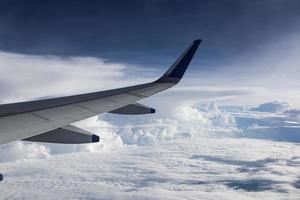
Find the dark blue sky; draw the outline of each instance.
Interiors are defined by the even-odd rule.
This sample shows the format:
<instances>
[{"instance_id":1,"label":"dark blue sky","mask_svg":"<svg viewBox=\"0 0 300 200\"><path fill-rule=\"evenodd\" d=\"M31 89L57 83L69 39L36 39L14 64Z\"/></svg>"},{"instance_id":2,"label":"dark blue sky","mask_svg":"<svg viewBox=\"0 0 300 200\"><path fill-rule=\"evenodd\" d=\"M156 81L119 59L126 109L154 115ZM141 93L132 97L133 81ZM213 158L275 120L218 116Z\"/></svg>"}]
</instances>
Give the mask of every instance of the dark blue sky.
<instances>
[{"instance_id":1,"label":"dark blue sky","mask_svg":"<svg viewBox=\"0 0 300 200\"><path fill-rule=\"evenodd\" d=\"M84 0L80 1L73 0L63 1L54 0L50 1L12 0L0 2L0 50L29 54L46 54L80 56L96 56L114 61L147 66L164 66L174 60L193 39L202 38L201 57L197 62L212 68L217 67L220 62L227 63L242 53L255 49L257 45L285 35L288 32L292 32L300 27L300 1L294 0L285 1L281 0L267 0L248 1L244 0L212 1L160 0L137 0L115 1L111 0L103 1Z\"/></svg>"}]
</instances>

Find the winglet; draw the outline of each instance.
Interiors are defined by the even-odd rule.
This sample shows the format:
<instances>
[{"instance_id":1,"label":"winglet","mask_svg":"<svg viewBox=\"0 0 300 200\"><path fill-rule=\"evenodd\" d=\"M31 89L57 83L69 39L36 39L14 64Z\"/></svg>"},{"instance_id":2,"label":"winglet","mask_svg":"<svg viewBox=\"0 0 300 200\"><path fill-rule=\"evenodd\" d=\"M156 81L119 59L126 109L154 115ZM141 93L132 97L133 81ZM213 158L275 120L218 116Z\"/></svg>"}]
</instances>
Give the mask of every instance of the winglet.
<instances>
[{"instance_id":1,"label":"winglet","mask_svg":"<svg viewBox=\"0 0 300 200\"><path fill-rule=\"evenodd\" d=\"M184 74L196 51L202 40L200 39L193 41L192 45L187 49L184 52L176 61L165 73L165 74L156 81L154 82L159 83L177 83L180 81Z\"/></svg>"}]
</instances>

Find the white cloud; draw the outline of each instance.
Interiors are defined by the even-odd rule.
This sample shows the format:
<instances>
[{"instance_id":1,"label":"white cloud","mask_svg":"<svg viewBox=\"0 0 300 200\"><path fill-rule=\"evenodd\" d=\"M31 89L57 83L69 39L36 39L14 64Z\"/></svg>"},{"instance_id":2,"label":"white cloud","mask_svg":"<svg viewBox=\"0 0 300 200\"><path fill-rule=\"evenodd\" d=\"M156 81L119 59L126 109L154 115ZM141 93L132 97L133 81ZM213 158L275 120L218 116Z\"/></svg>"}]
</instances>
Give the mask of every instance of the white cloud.
<instances>
[{"instance_id":1,"label":"white cloud","mask_svg":"<svg viewBox=\"0 0 300 200\"><path fill-rule=\"evenodd\" d=\"M285 115L293 121L300 122L300 110L298 109L289 109L291 110L287 110L284 112L284 116Z\"/></svg>"},{"instance_id":2,"label":"white cloud","mask_svg":"<svg viewBox=\"0 0 300 200\"><path fill-rule=\"evenodd\" d=\"M82 145L62 145L19 143L7 145L7 151L1 151L1 156L6 155L0 166L0 170L5 176L6 185L0 188L1 198L12 196L12 190L15 198L75 198L120 199L169 199L196 198L251 199L255 198L274 199L281 199L287 197L296 199L299 194L299 148L297 144L283 142L279 143L271 141L276 138L272 132L283 128L286 118L280 113L254 112L241 109L231 109L236 112L229 113L214 103L209 105L176 107L175 112L171 112L168 119L157 116L149 116L129 117L107 114L99 118L94 117L75 124L101 136L103 143ZM244 139L236 136L262 138L263 140ZM245 126L241 121L242 117L250 126ZM76 154L62 154L60 153L77 152ZM241 135L237 129L244 131ZM21 162L6 162L16 160ZM35 160L31 158L40 158Z\"/></svg>"},{"instance_id":3,"label":"white cloud","mask_svg":"<svg viewBox=\"0 0 300 200\"><path fill-rule=\"evenodd\" d=\"M11 144L2 145L1 147L0 154L0 162L19 161L29 159L46 158L50 157L50 150L44 145L39 144L35 143L19 142L15 142Z\"/></svg>"},{"instance_id":4,"label":"white cloud","mask_svg":"<svg viewBox=\"0 0 300 200\"><path fill-rule=\"evenodd\" d=\"M0 77L1 83L0 90L5 92L1 97L1 101L4 102L36 98L46 96L57 96L98 90L111 88L120 85L126 85L130 83L124 79L124 70L126 66L121 64L106 62L105 60L91 57L69 57L47 56L40 56L24 55L0 52L0 67L1 73Z\"/></svg>"},{"instance_id":5,"label":"white cloud","mask_svg":"<svg viewBox=\"0 0 300 200\"><path fill-rule=\"evenodd\" d=\"M225 127L232 127L236 126L235 118L232 116L221 110L216 103L211 103L208 108L207 110L209 117L209 118L212 122L214 126Z\"/></svg>"},{"instance_id":6,"label":"white cloud","mask_svg":"<svg viewBox=\"0 0 300 200\"><path fill-rule=\"evenodd\" d=\"M261 104L260 105L256 107L251 109L253 111L266 112L270 112L274 113L281 112L288 110L289 106L290 105L286 102L274 101L270 101L272 102L269 102Z\"/></svg>"},{"instance_id":7,"label":"white cloud","mask_svg":"<svg viewBox=\"0 0 300 200\"><path fill-rule=\"evenodd\" d=\"M119 150L102 153L80 153L55 156L45 160L37 160L15 163L1 163L0 170L5 176L4 183L0 190L0 198L47 199L69 199L78 199L82 198L99 199L182 199L192 198L197 199L262 199L297 199L300 194L298 187L300 170L299 147L292 143L281 143L263 140L232 138L215 138L202 136L181 140L175 140L149 147L132 145Z\"/></svg>"}]
</instances>

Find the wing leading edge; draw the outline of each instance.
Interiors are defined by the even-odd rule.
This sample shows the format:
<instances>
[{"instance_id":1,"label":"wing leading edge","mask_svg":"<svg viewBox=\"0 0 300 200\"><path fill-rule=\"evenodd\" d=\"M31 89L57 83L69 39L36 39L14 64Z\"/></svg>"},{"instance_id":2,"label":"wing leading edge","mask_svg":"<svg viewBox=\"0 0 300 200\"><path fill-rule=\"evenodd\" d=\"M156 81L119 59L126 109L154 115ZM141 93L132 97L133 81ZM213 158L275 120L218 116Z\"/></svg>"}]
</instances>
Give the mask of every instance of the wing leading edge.
<instances>
[{"instance_id":1,"label":"wing leading edge","mask_svg":"<svg viewBox=\"0 0 300 200\"><path fill-rule=\"evenodd\" d=\"M138 85L116 89L98 92L49 99L25 102L0 105L0 144L2 144L17 140L29 138L34 136L52 131L67 126L71 123L105 112L109 112L135 103L139 100L150 96L172 87L180 81L193 57L201 41L202 40L195 40L192 44L178 59L167 71L164 75L154 82ZM55 137L50 139L55 142ZM50 137L48 133L46 137Z\"/></svg>"}]
</instances>

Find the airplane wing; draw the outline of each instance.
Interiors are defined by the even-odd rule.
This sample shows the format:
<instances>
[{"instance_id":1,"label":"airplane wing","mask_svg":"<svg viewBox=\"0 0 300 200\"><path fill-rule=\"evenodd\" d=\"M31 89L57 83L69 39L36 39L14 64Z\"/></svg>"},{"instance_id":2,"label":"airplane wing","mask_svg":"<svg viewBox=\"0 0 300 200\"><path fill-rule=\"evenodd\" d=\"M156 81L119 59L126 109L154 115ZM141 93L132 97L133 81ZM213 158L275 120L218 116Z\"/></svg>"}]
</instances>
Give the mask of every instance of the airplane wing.
<instances>
[{"instance_id":1,"label":"airplane wing","mask_svg":"<svg viewBox=\"0 0 300 200\"><path fill-rule=\"evenodd\" d=\"M43 142L68 143L80 143L99 142L99 137L69 124L106 112L125 114L139 114L152 113L156 110L136 103L139 100L150 96L172 87L179 82L189 64L199 45L202 40L195 40L192 44L167 71L164 75L154 82L127 87L116 89L98 92L70 96L48 99L0 105L0 144L11 142L17 140L21 140Z\"/></svg>"}]
</instances>

